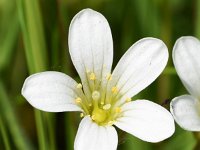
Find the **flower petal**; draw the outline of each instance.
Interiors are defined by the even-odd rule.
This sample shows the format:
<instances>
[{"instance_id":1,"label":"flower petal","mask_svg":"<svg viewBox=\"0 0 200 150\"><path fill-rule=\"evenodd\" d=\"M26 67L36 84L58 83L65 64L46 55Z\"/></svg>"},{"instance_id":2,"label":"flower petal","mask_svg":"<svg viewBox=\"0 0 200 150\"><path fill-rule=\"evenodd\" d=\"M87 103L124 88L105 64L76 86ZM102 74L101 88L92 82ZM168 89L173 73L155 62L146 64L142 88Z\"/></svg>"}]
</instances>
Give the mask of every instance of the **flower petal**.
<instances>
[{"instance_id":1,"label":"flower petal","mask_svg":"<svg viewBox=\"0 0 200 150\"><path fill-rule=\"evenodd\" d=\"M90 82L88 78L88 73L94 73L97 80L94 82L98 85L100 81L106 78L106 74L110 73L113 59L113 44L111 32L109 25L105 17L101 14L93 10L89 9L84 9L77 14L73 19L70 25L69 32L69 36L68 41L70 54L74 65L81 79L86 93L87 95L89 91L89 87L85 85L91 86ZM106 84L103 81L102 84Z\"/></svg>"},{"instance_id":2,"label":"flower petal","mask_svg":"<svg viewBox=\"0 0 200 150\"><path fill-rule=\"evenodd\" d=\"M170 104L170 108L171 112L173 115L176 122L184 129L191 131L200 131L200 108L199 110L200 103L198 100L189 95L185 95L178 97L174 98Z\"/></svg>"},{"instance_id":3,"label":"flower petal","mask_svg":"<svg viewBox=\"0 0 200 150\"><path fill-rule=\"evenodd\" d=\"M122 99L125 101L126 97L131 97L135 95L146 87L154 81L161 73L165 67L167 63L168 57L168 53L166 45L160 40L155 38L144 38L137 42L129 48L130 49L126 52L117 65L112 74L113 80L108 87L108 91L109 90L114 86L118 87L120 95L124 95Z\"/></svg>"},{"instance_id":4,"label":"flower petal","mask_svg":"<svg viewBox=\"0 0 200 150\"><path fill-rule=\"evenodd\" d=\"M75 150L116 150L118 141L117 133L114 127L110 126L100 126L93 122L89 116L86 116L81 122L75 139L75 143L74 146Z\"/></svg>"},{"instance_id":5,"label":"flower petal","mask_svg":"<svg viewBox=\"0 0 200 150\"><path fill-rule=\"evenodd\" d=\"M129 102L122 106L122 110L123 116L120 118L118 118L115 124L116 126L125 131L145 141L150 142L158 142L163 140L169 137L173 134L175 129L174 122L172 115L164 108L157 104L147 100L135 100L137 101Z\"/></svg>"},{"instance_id":6,"label":"flower petal","mask_svg":"<svg viewBox=\"0 0 200 150\"><path fill-rule=\"evenodd\" d=\"M180 78L187 89L190 93L191 94L197 97L200 97L200 53L200 41L194 37L186 36L187 37L182 37L177 40L173 49L173 61L177 72Z\"/></svg>"},{"instance_id":7,"label":"flower petal","mask_svg":"<svg viewBox=\"0 0 200 150\"><path fill-rule=\"evenodd\" d=\"M30 76L25 80L22 90L22 94L32 106L38 109L45 111L53 112L72 111L81 111L81 108L75 104L76 93L75 92L77 83L71 78L63 73L51 71L46 71L48 72L37 73Z\"/></svg>"}]
</instances>

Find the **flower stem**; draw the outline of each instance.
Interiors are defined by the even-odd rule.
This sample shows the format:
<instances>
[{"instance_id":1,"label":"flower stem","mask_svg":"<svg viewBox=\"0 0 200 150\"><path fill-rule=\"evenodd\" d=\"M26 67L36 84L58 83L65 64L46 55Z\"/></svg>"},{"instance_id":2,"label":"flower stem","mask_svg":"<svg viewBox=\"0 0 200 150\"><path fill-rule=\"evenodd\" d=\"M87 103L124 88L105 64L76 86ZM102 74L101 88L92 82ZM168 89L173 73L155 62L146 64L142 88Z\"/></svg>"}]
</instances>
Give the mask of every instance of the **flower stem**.
<instances>
[{"instance_id":1,"label":"flower stem","mask_svg":"<svg viewBox=\"0 0 200 150\"><path fill-rule=\"evenodd\" d=\"M5 126L3 121L0 115L0 132L2 136L4 144L5 144L5 148L6 150L10 150L11 148L10 149L10 144L7 134Z\"/></svg>"},{"instance_id":2,"label":"flower stem","mask_svg":"<svg viewBox=\"0 0 200 150\"><path fill-rule=\"evenodd\" d=\"M48 65L46 47L44 34L43 27L42 18L39 5L39 1L37 0L32 1L24 0L19 0L18 2L17 0L18 11L20 22L21 28L22 30L26 56L27 59L29 72L30 74L38 72L44 71L46 70ZM45 150L49 149L54 150L55 148L55 141L54 136L55 138L54 132L53 125L52 127L53 122L49 115L51 114L44 113L37 110L35 110L35 118L37 130L39 146L40 150ZM49 142L47 142L48 137L50 138ZM47 130L44 129L47 128Z\"/></svg>"},{"instance_id":3,"label":"flower stem","mask_svg":"<svg viewBox=\"0 0 200 150\"><path fill-rule=\"evenodd\" d=\"M12 138L15 144L17 149L24 150L31 150L32 148L30 143L23 132L22 128L20 128L20 126L18 122L17 117L15 114L14 110L11 104L10 103L8 95L6 92L5 88L1 80L0 81L0 113L3 117L5 121L8 126L8 128L11 134L12 134ZM1 124L0 124L1 127L3 125Z\"/></svg>"}]
</instances>

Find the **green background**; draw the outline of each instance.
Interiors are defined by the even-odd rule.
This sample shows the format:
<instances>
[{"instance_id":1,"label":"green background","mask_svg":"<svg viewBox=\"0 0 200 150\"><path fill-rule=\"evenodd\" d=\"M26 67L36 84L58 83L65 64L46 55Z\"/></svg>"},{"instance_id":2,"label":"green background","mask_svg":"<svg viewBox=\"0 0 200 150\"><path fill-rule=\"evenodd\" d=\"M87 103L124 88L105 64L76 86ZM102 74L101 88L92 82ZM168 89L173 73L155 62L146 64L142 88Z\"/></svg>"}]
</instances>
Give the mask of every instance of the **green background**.
<instances>
[{"instance_id":1,"label":"green background","mask_svg":"<svg viewBox=\"0 0 200 150\"><path fill-rule=\"evenodd\" d=\"M114 44L114 67L125 51L134 43L138 40L145 37L156 37L161 39L165 42L169 49L170 57L167 67L159 78L152 84L133 99L140 98L152 100L162 105L168 109L170 100L174 97L187 93L179 79L174 69L171 57L171 52L176 39L185 35L192 35L200 38L200 0L0 0L0 150L30 150L34 149L45 150L72 150L74 139L78 126L80 120L79 113L50 113L42 112L33 108L21 95L21 89L25 78L31 74L47 70L51 70L65 72L74 78L79 79L70 59L67 42L69 25L72 17L82 9L87 8L91 8L103 14L107 19L110 25L112 32ZM119 150L185 150L200 149L198 140L200 139L198 133L194 133L183 130L176 125L176 132L172 137L162 142L155 144L144 142L124 132L118 130L119 136Z\"/></svg>"}]
</instances>

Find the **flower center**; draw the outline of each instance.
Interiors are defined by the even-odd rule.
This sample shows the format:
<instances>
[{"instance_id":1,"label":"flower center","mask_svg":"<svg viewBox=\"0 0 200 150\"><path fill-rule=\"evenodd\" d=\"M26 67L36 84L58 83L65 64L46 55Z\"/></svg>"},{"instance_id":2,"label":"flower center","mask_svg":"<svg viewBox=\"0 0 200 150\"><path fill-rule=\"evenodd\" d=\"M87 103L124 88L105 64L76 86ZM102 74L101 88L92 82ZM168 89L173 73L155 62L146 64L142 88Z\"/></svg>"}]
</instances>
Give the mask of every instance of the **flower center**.
<instances>
[{"instance_id":1,"label":"flower center","mask_svg":"<svg viewBox=\"0 0 200 150\"><path fill-rule=\"evenodd\" d=\"M103 123L106 119L107 117L107 112L105 110L97 108L93 108L95 109L92 111L92 120L93 120L99 124Z\"/></svg>"},{"instance_id":2,"label":"flower center","mask_svg":"<svg viewBox=\"0 0 200 150\"><path fill-rule=\"evenodd\" d=\"M119 106L116 102L123 96L119 93L119 90L117 86L114 86L110 88L112 89L107 89L107 83L111 81L113 79L112 78L111 74L109 74L105 77L105 81L99 80L95 74L96 73L91 72L87 69L87 74L89 89L90 89L89 94L82 92L84 91L84 87L80 82L77 86L77 92L79 97L76 98L75 101L83 110L84 112L79 116L83 117L89 115L93 121L102 126L111 125L113 125L117 118L121 117L122 115L121 108L122 104L120 105ZM128 98L124 102L128 102L132 99ZM104 85L102 84L100 83L104 83Z\"/></svg>"}]
</instances>

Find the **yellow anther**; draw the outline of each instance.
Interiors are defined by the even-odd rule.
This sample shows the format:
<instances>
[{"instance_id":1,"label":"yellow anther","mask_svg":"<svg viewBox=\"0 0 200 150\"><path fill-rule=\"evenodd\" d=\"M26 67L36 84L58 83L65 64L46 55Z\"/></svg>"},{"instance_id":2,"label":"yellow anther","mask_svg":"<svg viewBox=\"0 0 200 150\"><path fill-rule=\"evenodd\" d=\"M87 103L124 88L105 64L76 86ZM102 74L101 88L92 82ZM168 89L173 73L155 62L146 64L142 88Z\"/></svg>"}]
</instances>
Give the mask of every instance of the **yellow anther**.
<instances>
[{"instance_id":1,"label":"yellow anther","mask_svg":"<svg viewBox=\"0 0 200 150\"><path fill-rule=\"evenodd\" d=\"M107 104L102 107L104 108L102 109L107 110L111 108L111 104Z\"/></svg>"},{"instance_id":2,"label":"yellow anther","mask_svg":"<svg viewBox=\"0 0 200 150\"><path fill-rule=\"evenodd\" d=\"M109 81L112 80L112 75L110 73L106 75L106 79Z\"/></svg>"},{"instance_id":3,"label":"yellow anther","mask_svg":"<svg viewBox=\"0 0 200 150\"><path fill-rule=\"evenodd\" d=\"M93 115L91 116L92 120L95 120L95 115Z\"/></svg>"},{"instance_id":4,"label":"yellow anther","mask_svg":"<svg viewBox=\"0 0 200 150\"><path fill-rule=\"evenodd\" d=\"M105 102L101 101L101 105L104 105L104 103Z\"/></svg>"},{"instance_id":5,"label":"yellow anther","mask_svg":"<svg viewBox=\"0 0 200 150\"><path fill-rule=\"evenodd\" d=\"M95 80L96 78L96 77L95 73L91 73L89 76L90 81L91 80Z\"/></svg>"},{"instance_id":6,"label":"yellow anther","mask_svg":"<svg viewBox=\"0 0 200 150\"><path fill-rule=\"evenodd\" d=\"M84 113L80 113L80 117L83 118L84 117Z\"/></svg>"},{"instance_id":7,"label":"yellow anther","mask_svg":"<svg viewBox=\"0 0 200 150\"><path fill-rule=\"evenodd\" d=\"M120 113L121 112L121 108L120 107L116 107L115 110L116 113Z\"/></svg>"},{"instance_id":8,"label":"yellow anther","mask_svg":"<svg viewBox=\"0 0 200 150\"><path fill-rule=\"evenodd\" d=\"M92 94L92 95L93 100L97 100L96 101L100 99L100 93L98 91L94 91Z\"/></svg>"},{"instance_id":9,"label":"yellow anther","mask_svg":"<svg viewBox=\"0 0 200 150\"><path fill-rule=\"evenodd\" d=\"M131 101L131 98L126 98L126 101L127 103Z\"/></svg>"},{"instance_id":10,"label":"yellow anther","mask_svg":"<svg viewBox=\"0 0 200 150\"><path fill-rule=\"evenodd\" d=\"M112 93L116 94L119 90L115 85L114 87L112 87L111 91L112 89Z\"/></svg>"},{"instance_id":11,"label":"yellow anther","mask_svg":"<svg viewBox=\"0 0 200 150\"><path fill-rule=\"evenodd\" d=\"M80 97L77 97L75 100L76 103L81 103L82 101Z\"/></svg>"},{"instance_id":12,"label":"yellow anther","mask_svg":"<svg viewBox=\"0 0 200 150\"><path fill-rule=\"evenodd\" d=\"M76 87L79 89L83 88L82 87L82 84L80 82L79 85L78 83Z\"/></svg>"},{"instance_id":13,"label":"yellow anther","mask_svg":"<svg viewBox=\"0 0 200 150\"><path fill-rule=\"evenodd\" d=\"M114 121L110 121L109 120L108 125L111 126L113 125L115 121L113 120Z\"/></svg>"},{"instance_id":14,"label":"yellow anther","mask_svg":"<svg viewBox=\"0 0 200 150\"><path fill-rule=\"evenodd\" d=\"M89 107L93 106L92 105L92 103L89 103Z\"/></svg>"}]
</instances>

